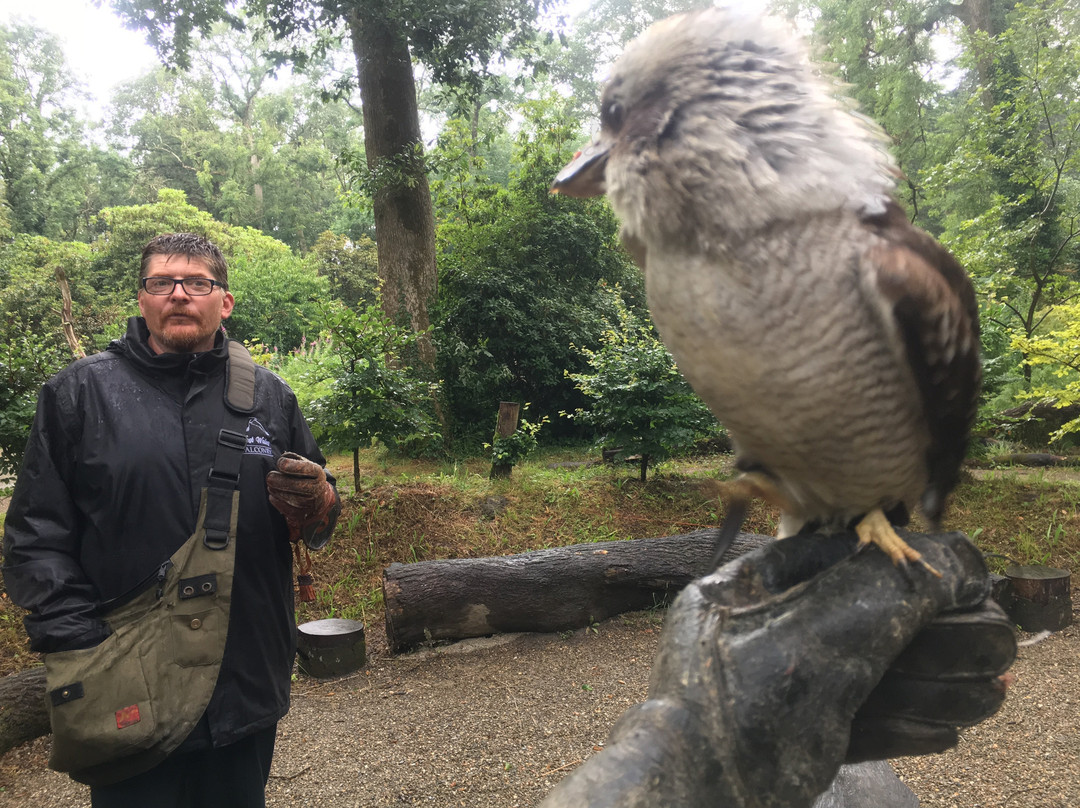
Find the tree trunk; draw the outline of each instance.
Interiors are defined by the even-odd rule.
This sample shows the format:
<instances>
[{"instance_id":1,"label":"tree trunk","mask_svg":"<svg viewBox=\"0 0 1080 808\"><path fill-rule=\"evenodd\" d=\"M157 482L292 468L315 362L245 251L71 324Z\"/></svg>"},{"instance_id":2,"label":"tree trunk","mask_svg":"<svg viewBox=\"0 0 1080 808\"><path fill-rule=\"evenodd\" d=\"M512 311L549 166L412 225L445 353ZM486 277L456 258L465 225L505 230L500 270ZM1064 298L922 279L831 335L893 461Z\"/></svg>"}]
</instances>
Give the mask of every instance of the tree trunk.
<instances>
[{"instance_id":1,"label":"tree trunk","mask_svg":"<svg viewBox=\"0 0 1080 808\"><path fill-rule=\"evenodd\" d=\"M1004 15L1009 5L998 0L964 0L958 5L951 5L954 15L961 21L971 34L984 34L994 37L1002 32L1004 24ZM976 61L976 70L981 88L980 98L985 109L992 109L999 97L996 76L994 54L989 52L980 52Z\"/></svg>"},{"instance_id":2,"label":"tree trunk","mask_svg":"<svg viewBox=\"0 0 1080 808\"><path fill-rule=\"evenodd\" d=\"M62 267L58 265L55 269L55 275L60 288L62 301L61 320L62 330L74 358L81 359L85 357L85 352L82 348L74 329L74 323L72 313L72 299L68 282L66 275Z\"/></svg>"},{"instance_id":3,"label":"tree trunk","mask_svg":"<svg viewBox=\"0 0 1080 808\"><path fill-rule=\"evenodd\" d=\"M13 748L50 732L50 727L45 700L45 666L37 666L26 670L0 678L0 756Z\"/></svg>"},{"instance_id":4,"label":"tree trunk","mask_svg":"<svg viewBox=\"0 0 1080 808\"><path fill-rule=\"evenodd\" d=\"M432 561L392 565L382 574L387 638L393 652L401 652L426 641L453 640L512 631L550 632L580 628L623 612L664 605L688 583L708 572L718 531L713 529L669 537L584 544L499 557ZM726 562L772 539L741 533L722 559Z\"/></svg>"},{"instance_id":5,"label":"tree trunk","mask_svg":"<svg viewBox=\"0 0 1080 808\"><path fill-rule=\"evenodd\" d=\"M435 234L432 204L425 165L411 58L406 36L361 2L349 15L349 24L361 95L367 165L374 180L373 203L384 312L396 323L407 313L412 329L419 334L430 326L428 307L436 292ZM426 334L417 345L422 362L434 366L434 344Z\"/></svg>"}]
</instances>

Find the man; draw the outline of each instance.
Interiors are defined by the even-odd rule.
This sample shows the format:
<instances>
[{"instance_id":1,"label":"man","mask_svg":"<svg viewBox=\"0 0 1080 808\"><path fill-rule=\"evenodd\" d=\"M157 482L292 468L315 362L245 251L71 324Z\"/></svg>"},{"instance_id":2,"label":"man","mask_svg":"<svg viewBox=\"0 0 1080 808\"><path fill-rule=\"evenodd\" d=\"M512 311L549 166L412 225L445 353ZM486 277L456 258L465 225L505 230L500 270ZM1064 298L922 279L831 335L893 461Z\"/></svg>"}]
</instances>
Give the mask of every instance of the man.
<instances>
[{"instance_id":1,"label":"man","mask_svg":"<svg viewBox=\"0 0 1080 808\"><path fill-rule=\"evenodd\" d=\"M243 370L221 327L234 308L224 257L215 245L195 234L168 234L153 239L143 251L138 298L141 317L130 318L126 335L103 352L74 363L43 385L30 440L5 523L3 574L11 599L30 611L25 621L32 649L57 662L108 647L127 631L118 625L118 612L139 603L161 601L166 583L186 550L208 560L210 574L180 580L188 592L167 603L176 615L189 597L231 589L220 621L223 649L212 659L181 659L209 631L212 611L185 613L177 633L152 642L149 651L123 653L125 664L138 657L149 681L168 666L188 703L197 701L195 686L211 670L205 698L183 726L183 735L165 746L164 761L134 776L81 776L80 765L56 766L60 735L56 712L84 695L83 679L49 683L54 735L52 765L89 784L94 808L114 806L263 806L277 723L287 711L295 640L291 537L316 550L328 541L340 507L332 480L323 473L324 460L286 383L242 354L255 389L241 415L226 405L229 378ZM120 734L149 731L160 718L136 699L115 714ZM211 542L212 483L225 478L225 531ZM220 473L232 457L240 474ZM228 569L212 566L229 555Z\"/></svg>"}]
</instances>

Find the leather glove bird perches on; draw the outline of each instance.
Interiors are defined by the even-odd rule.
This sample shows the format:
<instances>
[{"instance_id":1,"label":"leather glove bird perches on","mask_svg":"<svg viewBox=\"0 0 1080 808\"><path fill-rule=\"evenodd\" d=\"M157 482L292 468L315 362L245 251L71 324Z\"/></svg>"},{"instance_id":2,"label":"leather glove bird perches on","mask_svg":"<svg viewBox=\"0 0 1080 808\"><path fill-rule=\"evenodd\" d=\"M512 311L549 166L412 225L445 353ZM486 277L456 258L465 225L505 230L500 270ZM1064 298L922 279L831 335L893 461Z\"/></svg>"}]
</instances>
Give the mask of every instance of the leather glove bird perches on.
<instances>
[{"instance_id":1,"label":"leather glove bird perches on","mask_svg":"<svg viewBox=\"0 0 1080 808\"><path fill-rule=\"evenodd\" d=\"M319 549L328 541L340 504L335 488L327 480L323 468L316 463L292 452L285 452L278 458L276 470L269 473L266 480L270 504L283 515L289 528L298 568L298 595L301 602L310 602L315 599L308 548Z\"/></svg>"},{"instance_id":2,"label":"leather glove bird perches on","mask_svg":"<svg viewBox=\"0 0 1080 808\"><path fill-rule=\"evenodd\" d=\"M809 805L829 785L842 763L943 751L957 743L956 727L974 724L995 713L1005 697L1005 672L1016 656L1012 623L988 597L989 583L981 553L960 533L931 536L904 534L943 576L898 576L885 554L870 552L852 553L854 534L810 535L779 541L747 554L688 586L670 609L652 671L648 699L625 712L612 731L605 749L560 783L540 808L792 808Z\"/></svg>"}]
</instances>

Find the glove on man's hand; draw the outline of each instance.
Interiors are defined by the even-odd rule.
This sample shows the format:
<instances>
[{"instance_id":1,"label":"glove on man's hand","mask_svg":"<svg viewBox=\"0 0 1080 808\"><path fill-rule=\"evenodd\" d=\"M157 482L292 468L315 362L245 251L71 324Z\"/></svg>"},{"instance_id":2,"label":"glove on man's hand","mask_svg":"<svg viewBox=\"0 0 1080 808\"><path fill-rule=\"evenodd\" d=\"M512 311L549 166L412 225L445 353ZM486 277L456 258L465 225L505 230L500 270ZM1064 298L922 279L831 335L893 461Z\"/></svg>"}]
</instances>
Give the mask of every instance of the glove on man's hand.
<instances>
[{"instance_id":1,"label":"glove on man's hand","mask_svg":"<svg viewBox=\"0 0 1080 808\"><path fill-rule=\"evenodd\" d=\"M278 458L276 470L269 473L266 480L270 503L284 516L289 527L292 541L303 539L309 547L316 550L329 540L330 531L341 507L334 487L327 481L323 468L316 463L292 452L285 452Z\"/></svg>"},{"instance_id":2,"label":"glove on man's hand","mask_svg":"<svg viewBox=\"0 0 1080 808\"><path fill-rule=\"evenodd\" d=\"M646 701L628 710L614 727L606 749L560 783L540 808L789 808L808 805L826 788L844 761L940 751L956 743L954 726L974 723L994 713L1005 696L1002 675L1012 662L1017 648L1010 623L988 598L989 584L981 554L961 533L931 537L904 535L944 577L940 578L914 571L907 580L884 554L870 550L852 555L853 536L802 536L775 542L745 555L688 586L669 610Z\"/></svg>"}]
</instances>

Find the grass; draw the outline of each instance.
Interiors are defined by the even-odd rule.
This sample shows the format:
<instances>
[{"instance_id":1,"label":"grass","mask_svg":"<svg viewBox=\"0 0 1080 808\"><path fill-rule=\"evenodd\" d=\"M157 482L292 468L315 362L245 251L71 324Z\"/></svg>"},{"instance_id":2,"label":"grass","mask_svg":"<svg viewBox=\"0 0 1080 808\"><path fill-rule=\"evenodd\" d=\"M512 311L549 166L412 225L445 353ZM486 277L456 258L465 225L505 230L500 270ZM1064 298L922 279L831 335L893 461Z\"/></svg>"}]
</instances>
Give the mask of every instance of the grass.
<instances>
[{"instance_id":1,"label":"grass","mask_svg":"<svg viewBox=\"0 0 1080 808\"><path fill-rule=\"evenodd\" d=\"M644 486L637 479L637 466L582 464L589 458L579 451L545 451L515 468L509 480L489 480L489 462L482 459L448 462L395 459L373 449L362 454L360 492L352 491L352 457L334 457L329 466L338 477L344 508L335 536L328 548L313 554L316 602L297 605L298 622L328 617L359 619L371 627L383 619L381 575L388 565L435 559L502 555L577 543L662 536L715 526L723 513L716 496L718 481L730 476L731 456L717 455L671 460L652 470ZM954 494L944 527L966 532L986 551L1004 555L1018 563L1045 564L1075 570L1080 569L1080 472L1029 472L1018 470L978 471L966 476ZM37 663L37 656L28 651L21 623L22 612L0 590L0 676ZM764 505L755 504L744 530L766 534L775 532L777 515ZM991 567L1000 572L1008 562L992 558Z\"/></svg>"}]
</instances>

